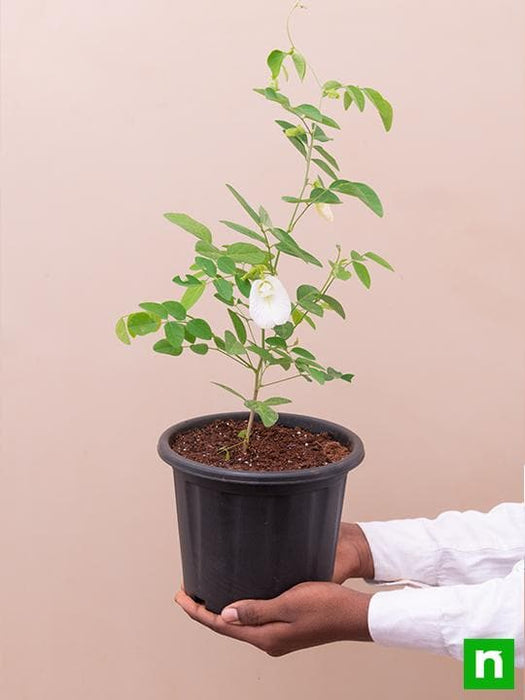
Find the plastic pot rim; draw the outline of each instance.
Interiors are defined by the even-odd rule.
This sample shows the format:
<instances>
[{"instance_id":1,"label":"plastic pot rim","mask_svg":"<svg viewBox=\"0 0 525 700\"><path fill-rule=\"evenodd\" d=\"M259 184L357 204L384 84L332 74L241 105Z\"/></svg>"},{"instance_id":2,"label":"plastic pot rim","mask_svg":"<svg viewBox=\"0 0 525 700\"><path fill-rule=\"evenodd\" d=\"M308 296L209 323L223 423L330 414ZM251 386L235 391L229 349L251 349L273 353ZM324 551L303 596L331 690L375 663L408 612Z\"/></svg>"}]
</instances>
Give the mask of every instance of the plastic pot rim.
<instances>
[{"instance_id":1,"label":"plastic pot rim","mask_svg":"<svg viewBox=\"0 0 525 700\"><path fill-rule=\"evenodd\" d=\"M260 485L281 484L293 482L304 483L325 480L343 475L358 466L364 459L364 444L357 434L339 424L316 417L284 412L280 413L278 423L292 427L298 426L313 432L327 432L343 443L352 447L351 453L341 460L322 466L296 470L270 471L257 471L235 470L204 464L187 458L173 450L171 446L172 439L175 434L206 425L215 420L246 420L249 414L246 410L202 415L184 420L167 428L158 439L158 453L162 460L173 468L187 473L222 482L254 484Z\"/></svg>"}]
</instances>

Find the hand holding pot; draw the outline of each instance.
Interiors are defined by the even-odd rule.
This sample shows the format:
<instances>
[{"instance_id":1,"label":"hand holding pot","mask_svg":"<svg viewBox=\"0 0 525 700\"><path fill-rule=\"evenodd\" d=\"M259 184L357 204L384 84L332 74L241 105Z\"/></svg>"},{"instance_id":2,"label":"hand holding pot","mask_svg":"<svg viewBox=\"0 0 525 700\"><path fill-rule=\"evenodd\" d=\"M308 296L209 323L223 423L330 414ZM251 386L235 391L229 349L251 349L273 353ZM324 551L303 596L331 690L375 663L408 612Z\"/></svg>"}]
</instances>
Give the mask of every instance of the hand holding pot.
<instances>
[{"instance_id":1,"label":"hand holding pot","mask_svg":"<svg viewBox=\"0 0 525 700\"><path fill-rule=\"evenodd\" d=\"M371 641L368 625L368 609L371 595L352 590L330 582L305 582L297 585L274 599L268 600L250 600L238 601L226 607L220 615L211 612L194 601L181 590L176 596L175 600L191 618L220 634L250 643L272 656L279 656L302 649L336 641Z\"/></svg>"},{"instance_id":2,"label":"hand holding pot","mask_svg":"<svg viewBox=\"0 0 525 700\"><path fill-rule=\"evenodd\" d=\"M341 522L337 546L333 577L333 581L340 584L350 578L374 579L374 564L369 544L361 528L356 523L347 523Z\"/></svg>"}]
</instances>

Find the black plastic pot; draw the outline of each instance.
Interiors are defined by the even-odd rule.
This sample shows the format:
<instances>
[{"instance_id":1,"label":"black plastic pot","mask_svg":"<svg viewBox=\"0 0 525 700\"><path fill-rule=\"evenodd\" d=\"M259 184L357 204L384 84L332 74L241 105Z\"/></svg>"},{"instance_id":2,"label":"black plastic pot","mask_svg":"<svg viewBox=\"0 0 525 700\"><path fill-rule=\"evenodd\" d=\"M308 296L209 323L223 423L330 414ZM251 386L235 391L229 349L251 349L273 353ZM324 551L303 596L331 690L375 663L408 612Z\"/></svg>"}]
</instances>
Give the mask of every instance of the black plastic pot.
<instances>
[{"instance_id":1,"label":"black plastic pot","mask_svg":"<svg viewBox=\"0 0 525 700\"><path fill-rule=\"evenodd\" d=\"M276 596L300 582L309 581L329 581L332 577L347 472L361 463L364 457L363 443L356 434L339 425L313 417L282 413L278 421L284 425L303 428L316 433L327 432L342 443L351 446L351 453L341 461L324 466L302 470L274 472L235 471L203 464L187 459L173 451L170 445L175 434L204 425L216 419L247 419L247 412L231 412L198 417L176 424L165 431L159 440L158 451L161 458L173 468L174 474L184 585L186 592L194 599L205 604L206 608L217 613L229 603L246 598L268 599Z\"/></svg>"}]
</instances>

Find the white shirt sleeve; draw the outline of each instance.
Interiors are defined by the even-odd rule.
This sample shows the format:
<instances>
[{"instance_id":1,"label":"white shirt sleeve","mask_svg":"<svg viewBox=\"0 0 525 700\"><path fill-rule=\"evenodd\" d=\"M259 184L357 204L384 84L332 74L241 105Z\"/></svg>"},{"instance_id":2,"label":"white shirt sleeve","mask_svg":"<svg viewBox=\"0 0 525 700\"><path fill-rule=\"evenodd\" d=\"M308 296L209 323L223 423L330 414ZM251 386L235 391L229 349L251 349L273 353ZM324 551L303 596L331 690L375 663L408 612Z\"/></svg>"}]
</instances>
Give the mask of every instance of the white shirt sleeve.
<instances>
[{"instance_id":1,"label":"white shirt sleeve","mask_svg":"<svg viewBox=\"0 0 525 700\"><path fill-rule=\"evenodd\" d=\"M525 508L523 504L509 503L499 505L486 514L473 511L444 513L433 520L423 518L382 522L359 523L369 543L374 563L375 581L394 581L404 578L424 583L430 586L419 590L408 589L377 593L372 597L369 610L369 626L372 639L382 645L417 648L462 659L464 638L515 638L516 666L524 667L523 615L525 538Z\"/></svg>"},{"instance_id":2,"label":"white shirt sleeve","mask_svg":"<svg viewBox=\"0 0 525 700\"><path fill-rule=\"evenodd\" d=\"M377 522L359 523L369 543L374 563L375 581L395 581L401 579L410 579L435 586L459 583L479 583L493 578L506 576L517 562L525 557L525 505L518 503L505 503L497 506L488 513L447 511L433 520L423 518Z\"/></svg>"},{"instance_id":3,"label":"white shirt sleeve","mask_svg":"<svg viewBox=\"0 0 525 700\"><path fill-rule=\"evenodd\" d=\"M376 593L371 599L368 618L370 634L374 641L383 645L420 649L461 659L463 655L463 642L465 638L491 639L510 638L515 639L515 665L522 669L524 665L523 607L524 591L524 563L520 560L506 577L493 579L480 584L448 586L437 588L430 587L416 590L408 588L394 591Z\"/></svg>"}]
</instances>

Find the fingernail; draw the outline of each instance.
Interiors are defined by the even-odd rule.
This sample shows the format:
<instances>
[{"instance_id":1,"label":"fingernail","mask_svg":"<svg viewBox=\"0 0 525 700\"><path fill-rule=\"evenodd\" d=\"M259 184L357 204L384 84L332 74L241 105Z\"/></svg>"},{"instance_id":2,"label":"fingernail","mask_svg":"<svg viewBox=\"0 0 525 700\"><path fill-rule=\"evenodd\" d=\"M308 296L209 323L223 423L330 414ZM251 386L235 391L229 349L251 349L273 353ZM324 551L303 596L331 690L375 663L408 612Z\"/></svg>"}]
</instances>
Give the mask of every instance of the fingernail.
<instances>
[{"instance_id":1,"label":"fingernail","mask_svg":"<svg viewBox=\"0 0 525 700\"><path fill-rule=\"evenodd\" d=\"M236 608L228 607L222 610L221 615L222 619L227 622L237 622L239 619L238 612Z\"/></svg>"}]
</instances>

